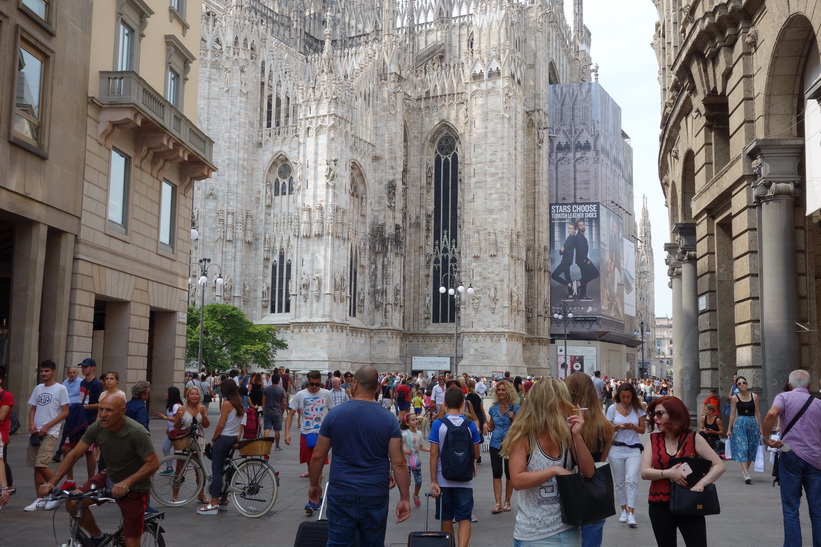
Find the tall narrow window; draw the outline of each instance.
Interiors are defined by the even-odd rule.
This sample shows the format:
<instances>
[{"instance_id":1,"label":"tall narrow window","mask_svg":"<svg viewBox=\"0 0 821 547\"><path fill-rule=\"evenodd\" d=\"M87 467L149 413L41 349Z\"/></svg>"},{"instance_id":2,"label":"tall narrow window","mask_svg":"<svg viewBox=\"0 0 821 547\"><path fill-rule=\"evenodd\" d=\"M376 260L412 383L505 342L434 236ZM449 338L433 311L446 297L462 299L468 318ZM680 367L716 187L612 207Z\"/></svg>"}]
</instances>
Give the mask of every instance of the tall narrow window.
<instances>
[{"instance_id":1,"label":"tall narrow window","mask_svg":"<svg viewBox=\"0 0 821 547\"><path fill-rule=\"evenodd\" d=\"M174 68L169 68L168 70L166 86L166 99L174 106L180 108L180 96L181 88L180 90L181 79L180 75Z\"/></svg>"},{"instance_id":2,"label":"tall narrow window","mask_svg":"<svg viewBox=\"0 0 821 547\"><path fill-rule=\"evenodd\" d=\"M349 317L357 317L358 272L358 263L357 258L355 255L355 251L352 250L349 266L349 281L348 285L350 289L349 310Z\"/></svg>"},{"instance_id":3,"label":"tall narrow window","mask_svg":"<svg viewBox=\"0 0 821 547\"><path fill-rule=\"evenodd\" d=\"M459 165L455 137L446 134L438 141L434 161L434 181L433 244L446 254L453 253L452 246L458 244L458 179ZM446 292L443 294L439 292L439 286L454 287L454 263L446 260L442 263L434 263L432 275L432 323L451 323L455 321L455 299Z\"/></svg>"},{"instance_id":4,"label":"tall narrow window","mask_svg":"<svg viewBox=\"0 0 821 547\"><path fill-rule=\"evenodd\" d=\"M273 95L268 93L266 102L265 119L265 129L272 129L273 119L273 113L274 109L273 104Z\"/></svg>"},{"instance_id":5,"label":"tall narrow window","mask_svg":"<svg viewBox=\"0 0 821 547\"><path fill-rule=\"evenodd\" d=\"M46 56L28 43L21 40L18 51L17 62L17 75L13 127L14 135L27 143L42 148L44 123L43 116L44 111L43 107L46 66Z\"/></svg>"},{"instance_id":6,"label":"tall narrow window","mask_svg":"<svg viewBox=\"0 0 821 547\"><path fill-rule=\"evenodd\" d=\"M38 17L44 21L49 22L50 11L49 6L50 2L46 0L22 0L22 4Z\"/></svg>"},{"instance_id":7,"label":"tall narrow window","mask_svg":"<svg viewBox=\"0 0 821 547\"><path fill-rule=\"evenodd\" d=\"M168 248L173 249L174 245L175 221L176 203L176 186L166 180L163 180L161 188L160 216L159 239L160 243Z\"/></svg>"},{"instance_id":8,"label":"tall narrow window","mask_svg":"<svg viewBox=\"0 0 821 547\"><path fill-rule=\"evenodd\" d=\"M290 294L288 289L291 281L291 261L286 259L284 250L280 249L277 258L272 265L271 300L271 313L290 313Z\"/></svg>"},{"instance_id":9,"label":"tall narrow window","mask_svg":"<svg viewBox=\"0 0 821 547\"><path fill-rule=\"evenodd\" d=\"M134 69L134 29L122 20L119 27L119 35L118 46L117 63L115 69L118 71L128 71Z\"/></svg>"},{"instance_id":10,"label":"tall narrow window","mask_svg":"<svg viewBox=\"0 0 821 547\"><path fill-rule=\"evenodd\" d=\"M113 148L110 155L110 166L108 196L108 220L119 228L125 229L127 224L128 195L129 187L130 165L130 158Z\"/></svg>"}]
</instances>

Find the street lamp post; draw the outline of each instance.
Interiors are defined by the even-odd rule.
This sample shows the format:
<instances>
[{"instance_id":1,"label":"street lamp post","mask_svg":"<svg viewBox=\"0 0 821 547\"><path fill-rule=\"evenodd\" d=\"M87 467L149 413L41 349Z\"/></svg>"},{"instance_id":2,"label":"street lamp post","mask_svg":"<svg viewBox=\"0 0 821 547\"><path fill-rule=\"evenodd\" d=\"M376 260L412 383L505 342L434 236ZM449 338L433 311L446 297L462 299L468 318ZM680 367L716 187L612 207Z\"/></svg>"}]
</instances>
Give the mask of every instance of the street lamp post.
<instances>
[{"instance_id":1,"label":"street lamp post","mask_svg":"<svg viewBox=\"0 0 821 547\"><path fill-rule=\"evenodd\" d=\"M470 295L476 294L471 282L465 287L462 279L463 275L461 267L461 251L456 238L450 238L448 232L443 232L441 241L436 241L433 254L434 271L438 271L440 284L439 291L442 296L446 293L454 298L454 321L455 325L454 330L453 373L458 375L457 366L461 300L465 292Z\"/></svg>"},{"instance_id":2,"label":"street lamp post","mask_svg":"<svg viewBox=\"0 0 821 547\"><path fill-rule=\"evenodd\" d=\"M454 371L454 375L458 376L457 364L458 354L458 342L460 323L460 307L462 295L466 292L470 295L475 294L475 290L470 283L466 289L459 279L460 276L455 272L449 272L443 275L442 284L439 288L439 292L443 294L447 293L454 298L455 309L454 350L453 367ZM451 277L451 282L455 287L446 287L444 283L445 279Z\"/></svg>"},{"instance_id":3,"label":"street lamp post","mask_svg":"<svg viewBox=\"0 0 821 547\"><path fill-rule=\"evenodd\" d=\"M565 370L569 372L568 367L569 365L567 347L568 337L568 333L567 329L568 323L574 316L567 303L564 301L560 307L554 308L553 319L563 322L564 332L564 360ZM558 358L557 360L557 376L561 378L560 369L558 365ZM568 376L569 374L564 375Z\"/></svg>"},{"instance_id":4,"label":"street lamp post","mask_svg":"<svg viewBox=\"0 0 821 547\"><path fill-rule=\"evenodd\" d=\"M224 282L221 273L221 268L216 264L212 264L210 258L201 258L198 262L200 272L200 276L198 280L198 284L200 288L201 300L200 310L199 329L198 360L198 372L202 369L203 359L203 328L204 316L205 294L205 287L208 280L207 276L209 267L216 267L218 271L218 276L215 283L220 287Z\"/></svg>"},{"instance_id":5,"label":"street lamp post","mask_svg":"<svg viewBox=\"0 0 821 547\"><path fill-rule=\"evenodd\" d=\"M634 332L634 335L640 336L641 340L641 359L638 372L640 378L644 378L647 373L647 369L645 361L645 336L649 336L651 333L649 330L645 331L645 322L641 318L639 324L640 328L640 332Z\"/></svg>"}]
</instances>

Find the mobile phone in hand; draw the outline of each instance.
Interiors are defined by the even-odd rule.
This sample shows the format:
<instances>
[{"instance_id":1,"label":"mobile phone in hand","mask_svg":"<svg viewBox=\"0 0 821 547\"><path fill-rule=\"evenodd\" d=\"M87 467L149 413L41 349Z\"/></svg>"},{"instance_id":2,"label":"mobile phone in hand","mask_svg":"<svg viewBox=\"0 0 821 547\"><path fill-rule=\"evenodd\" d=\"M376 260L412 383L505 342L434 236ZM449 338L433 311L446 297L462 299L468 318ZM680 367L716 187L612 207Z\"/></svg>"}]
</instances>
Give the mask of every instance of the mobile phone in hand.
<instances>
[{"instance_id":1,"label":"mobile phone in hand","mask_svg":"<svg viewBox=\"0 0 821 547\"><path fill-rule=\"evenodd\" d=\"M689 476L692 472L692 470L688 463L687 464L686 462L681 465L679 469L682 473L684 477L685 477Z\"/></svg>"}]
</instances>

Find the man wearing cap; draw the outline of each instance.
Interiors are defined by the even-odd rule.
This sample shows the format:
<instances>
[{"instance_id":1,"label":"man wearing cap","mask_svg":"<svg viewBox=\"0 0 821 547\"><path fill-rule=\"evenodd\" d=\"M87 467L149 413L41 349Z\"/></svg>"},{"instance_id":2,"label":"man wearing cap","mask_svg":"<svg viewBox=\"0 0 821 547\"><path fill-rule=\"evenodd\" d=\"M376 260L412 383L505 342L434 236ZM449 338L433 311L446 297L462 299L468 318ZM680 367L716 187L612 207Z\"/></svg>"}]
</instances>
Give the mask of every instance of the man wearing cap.
<instances>
[{"instance_id":1,"label":"man wearing cap","mask_svg":"<svg viewBox=\"0 0 821 547\"><path fill-rule=\"evenodd\" d=\"M79 365L84 378L80 385L80 402L85 410L87 417L87 422L89 426L95 422L97 418L99 399L101 394L104 390L103 384L99 379L95 377L96 367L96 361L90 357L84 359ZM85 454L88 475L86 476L91 477L96 474L96 456L92 446Z\"/></svg>"}]
</instances>

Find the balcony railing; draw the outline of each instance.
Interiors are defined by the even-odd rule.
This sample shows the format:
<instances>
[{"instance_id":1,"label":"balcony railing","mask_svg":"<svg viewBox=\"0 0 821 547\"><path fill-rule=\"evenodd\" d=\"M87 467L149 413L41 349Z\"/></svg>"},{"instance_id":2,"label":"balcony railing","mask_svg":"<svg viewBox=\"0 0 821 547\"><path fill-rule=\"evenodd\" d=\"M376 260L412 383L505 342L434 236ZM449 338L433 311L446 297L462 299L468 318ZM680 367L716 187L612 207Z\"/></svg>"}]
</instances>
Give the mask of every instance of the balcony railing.
<instances>
[{"instance_id":1,"label":"balcony railing","mask_svg":"<svg viewBox=\"0 0 821 547\"><path fill-rule=\"evenodd\" d=\"M206 163L211 164L213 155L213 141L158 92L143 80L135 71L101 71L99 101L105 105L132 105L184 145L203 159Z\"/></svg>"}]
</instances>

